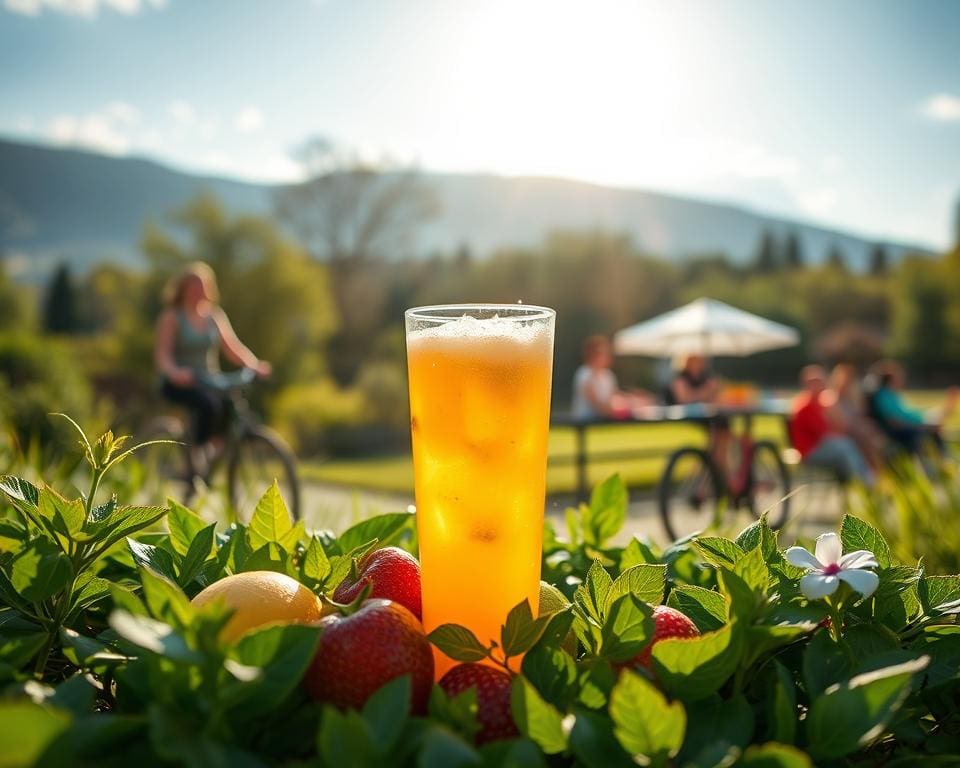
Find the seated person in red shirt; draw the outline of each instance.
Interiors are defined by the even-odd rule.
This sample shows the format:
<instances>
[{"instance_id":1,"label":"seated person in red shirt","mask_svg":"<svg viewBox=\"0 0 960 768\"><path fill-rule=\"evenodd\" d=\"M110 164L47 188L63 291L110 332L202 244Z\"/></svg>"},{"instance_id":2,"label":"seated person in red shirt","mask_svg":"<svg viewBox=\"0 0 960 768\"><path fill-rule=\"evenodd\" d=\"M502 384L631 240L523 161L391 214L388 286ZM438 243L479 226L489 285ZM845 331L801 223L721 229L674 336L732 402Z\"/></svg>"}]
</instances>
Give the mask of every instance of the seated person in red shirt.
<instances>
[{"instance_id":1,"label":"seated person in red shirt","mask_svg":"<svg viewBox=\"0 0 960 768\"><path fill-rule=\"evenodd\" d=\"M844 481L856 479L870 487L874 482L874 475L862 453L853 438L846 434L842 416L836 408L830 393L826 389L826 371L816 364L805 367L801 372L800 378L803 390L794 401L789 426L791 440L806 464L832 470Z\"/></svg>"}]
</instances>

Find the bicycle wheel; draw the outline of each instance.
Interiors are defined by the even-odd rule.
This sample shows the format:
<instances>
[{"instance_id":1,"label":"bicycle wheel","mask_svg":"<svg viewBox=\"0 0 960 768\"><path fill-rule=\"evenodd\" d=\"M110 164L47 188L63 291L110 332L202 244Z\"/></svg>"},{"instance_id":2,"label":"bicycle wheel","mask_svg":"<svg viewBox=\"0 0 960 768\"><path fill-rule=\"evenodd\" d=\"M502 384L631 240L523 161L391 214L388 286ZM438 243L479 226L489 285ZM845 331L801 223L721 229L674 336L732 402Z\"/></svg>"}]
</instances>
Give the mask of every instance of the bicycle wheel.
<instances>
[{"instance_id":1,"label":"bicycle wheel","mask_svg":"<svg viewBox=\"0 0 960 768\"><path fill-rule=\"evenodd\" d=\"M169 440L172 444L150 446L138 453L139 459L144 466L146 479L156 484L156 488L150 488L160 498L170 495L180 499L185 505L189 504L195 491L194 482L195 473L190 450L188 430L182 420L172 416L161 416L150 421L143 430L138 441Z\"/></svg>"},{"instance_id":2,"label":"bicycle wheel","mask_svg":"<svg viewBox=\"0 0 960 768\"><path fill-rule=\"evenodd\" d=\"M789 512L790 500L789 496L791 485L789 473L777 447L769 441L759 441L753 445L750 460L750 471L747 501L751 512L758 517L766 511L770 527L779 528L786 522Z\"/></svg>"},{"instance_id":3,"label":"bicycle wheel","mask_svg":"<svg viewBox=\"0 0 960 768\"><path fill-rule=\"evenodd\" d=\"M244 432L232 453L228 467L228 484L230 505L240 520L248 521L258 500L274 480L278 482L282 496L292 517L295 521L300 519L300 488L294 453L286 443L276 432L265 426L255 426Z\"/></svg>"},{"instance_id":4,"label":"bicycle wheel","mask_svg":"<svg viewBox=\"0 0 960 768\"><path fill-rule=\"evenodd\" d=\"M706 451L691 447L679 449L672 454L661 478L658 491L661 517L668 536L671 540L676 540L706 528L715 522L718 513L721 484L714 464Z\"/></svg>"}]
</instances>

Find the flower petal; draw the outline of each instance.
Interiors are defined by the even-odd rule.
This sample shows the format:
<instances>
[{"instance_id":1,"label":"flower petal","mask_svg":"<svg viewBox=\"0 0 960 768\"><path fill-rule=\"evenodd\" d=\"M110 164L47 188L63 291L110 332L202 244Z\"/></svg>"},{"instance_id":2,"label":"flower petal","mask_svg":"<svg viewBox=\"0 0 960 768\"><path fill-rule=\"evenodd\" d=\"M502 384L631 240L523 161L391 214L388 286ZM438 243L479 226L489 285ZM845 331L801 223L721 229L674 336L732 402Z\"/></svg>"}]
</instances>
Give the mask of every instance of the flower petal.
<instances>
[{"instance_id":1,"label":"flower petal","mask_svg":"<svg viewBox=\"0 0 960 768\"><path fill-rule=\"evenodd\" d=\"M876 591L879 583L879 578L877 574L871 571L857 569L841 570L837 575L838 578L846 582L852 588L867 598Z\"/></svg>"},{"instance_id":2,"label":"flower petal","mask_svg":"<svg viewBox=\"0 0 960 768\"><path fill-rule=\"evenodd\" d=\"M787 549L784 553L785 559L792 565L798 567L818 570L822 567L819 561L807 550L798 546L794 546Z\"/></svg>"},{"instance_id":3,"label":"flower petal","mask_svg":"<svg viewBox=\"0 0 960 768\"><path fill-rule=\"evenodd\" d=\"M839 536L835 533L824 533L816 539L815 556L822 566L827 566L838 563L842 555L842 544Z\"/></svg>"},{"instance_id":4,"label":"flower petal","mask_svg":"<svg viewBox=\"0 0 960 768\"><path fill-rule=\"evenodd\" d=\"M822 598L833 594L837 589L839 585L839 581L837 576L831 575L827 576L819 573L810 573L801 578L800 583L800 591L810 600Z\"/></svg>"},{"instance_id":5,"label":"flower petal","mask_svg":"<svg viewBox=\"0 0 960 768\"><path fill-rule=\"evenodd\" d=\"M867 550L858 550L846 554L841 557L838 564L844 570L851 569L874 568L878 567L878 563L873 553Z\"/></svg>"}]
</instances>

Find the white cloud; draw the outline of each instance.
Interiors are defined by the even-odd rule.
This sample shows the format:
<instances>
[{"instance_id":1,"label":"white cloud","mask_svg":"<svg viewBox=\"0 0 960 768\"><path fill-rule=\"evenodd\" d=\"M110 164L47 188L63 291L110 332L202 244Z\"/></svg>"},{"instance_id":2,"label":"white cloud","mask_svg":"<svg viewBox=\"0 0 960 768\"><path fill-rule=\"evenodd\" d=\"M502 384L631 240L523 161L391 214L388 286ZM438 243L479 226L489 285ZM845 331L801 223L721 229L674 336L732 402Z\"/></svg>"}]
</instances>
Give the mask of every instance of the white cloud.
<instances>
[{"instance_id":1,"label":"white cloud","mask_svg":"<svg viewBox=\"0 0 960 768\"><path fill-rule=\"evenodd\" d=\"M844 159L840 156L836 154L829 154L822 158L821 163L821 169L824 173L831 174L835 174L841 171L845 167Z\"/></svg>"},{"instance_id":2,"label":"white cloud","mask_svg":"<svg viewBox=\"0 0 960 768\"><path fill-rule=\"evenodd\" d=\"M140 119L140 113L137 108L128 103L120 101L115 101L108 104L105 109L105 113L111 118L117 122L124 125L135 125L139 123Z\"/></svg>"},{"instance_id":3,"label":"white cloud","mask_svg":"<svg viewBox=\"0 0 960 768\"><path fill-rule=\"evenodd\" d=\"M263 116L261 111L257 108L253 106L245 106L237 115L234 121L234 126L237 131L243 133L252 133L257 131L263 126Z\"/></svg>"},{"instance_id":4,"label":"white cloud","mask_svg":"<svg viewBox=\"0 0 960 768\"><path fill-rule=\"evenodd\" d=\"M36 16L45 11L58 12L69 15L93 18L99 14L101 8L108 9L126 15L136 15L146 8L161 9L167 7L167 0L3 0L3 7L11 12L23 15Z\"/></svg>"},{"instance_id":5,"label":"white cloud","mask_svg":"<svg viewBox=\"0 0 960 768\"><path fill-rule=\"evenodd\" d=\"M61 115L53 119L48 125L47 135L54 144L80 146L115 155L125 154L129 150L130 144L129 140L119 129L109 114L103 113L94 113L82 116Z\"/></svg>"},{"instance_id":6,"label":"white cloud","mask_svg":"<svg viewBox=\"0 0 960 768\"><path fill-rule=\"evenodd\" d=\"M819 217L825 217L833 214L840 200L839 190L833 187L824 187L803 191L797 195L799 207L806 213Z\"/></svg>"},{"instance_id":7,"label":"white cloud","mask_svg":"<svg viewBox=\"0 0 960 768\"><path fill-rule=\"evenodd\" d=\"M192 107L188 102L181 100L177 100L170 103L168 107L168 111L175 121L181 125L192 125L196 120L196 115Z\"/></svg>"},{"instance_id":8,"label":"white cloud","mask_svg":"<svg viewBox=\"0 0 960 768\"><path fill-rule=\"evenodd\" d=\"M760 145L750 145L739 149L733 154L731 160L731 168L734 174L748 178L767 178L786 179L796 176L801 167L798 160L791 156L773 153Z\"/></svg>"},{"instance_id":9,"label":"white cloud","mask_svg":"<svg viewBox=\"0 0 960 768\"><path fill-rule=\"evenodd\" d=\"M960 122L960 96L946 93L940 93L930 96L920 106L920 113L929 120L937 122Z\"/></svg>"}]
</instances>

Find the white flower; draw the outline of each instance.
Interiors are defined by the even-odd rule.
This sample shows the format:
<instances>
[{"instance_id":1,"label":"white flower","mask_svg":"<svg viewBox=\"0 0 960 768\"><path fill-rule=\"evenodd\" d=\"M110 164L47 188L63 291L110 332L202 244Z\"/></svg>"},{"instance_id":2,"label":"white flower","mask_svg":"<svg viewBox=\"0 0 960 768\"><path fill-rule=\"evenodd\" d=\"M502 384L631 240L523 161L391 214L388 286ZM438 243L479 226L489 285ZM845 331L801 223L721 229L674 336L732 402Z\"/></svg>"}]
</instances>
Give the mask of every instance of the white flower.
<instances>
[{"instance_id":1,"label":"white flower","mask_svg":"<svg viewBox=\"0 0 960 768\"><path fill-rule=\"evenodd\" d=\"M878 567L878 563L873 553L867 550L859 550L842 555L842 544L838 535L834 533L825 533L817 538L814 555L798 545L785 550L785 558L792 565L808 569L808 573L800 580L800 590L809 599L817 599L829 596L835 593L841 581L846 582L851 588L865 597L872 595L878 587L879 579L878 574L865 569Z\"/></svg>"}]
</instances>

